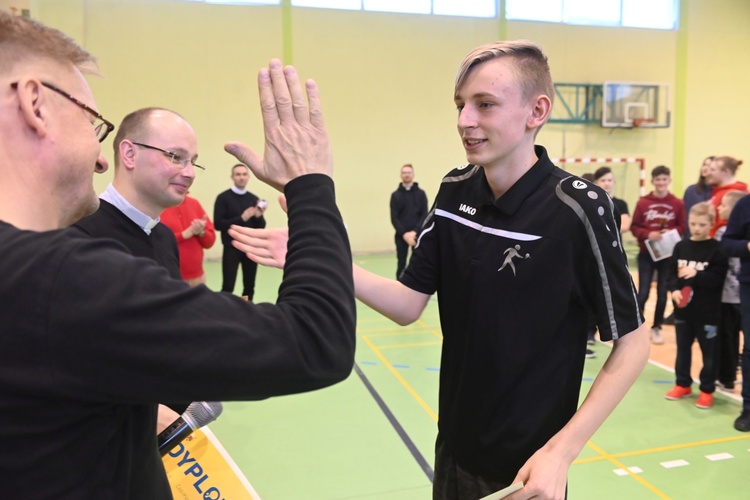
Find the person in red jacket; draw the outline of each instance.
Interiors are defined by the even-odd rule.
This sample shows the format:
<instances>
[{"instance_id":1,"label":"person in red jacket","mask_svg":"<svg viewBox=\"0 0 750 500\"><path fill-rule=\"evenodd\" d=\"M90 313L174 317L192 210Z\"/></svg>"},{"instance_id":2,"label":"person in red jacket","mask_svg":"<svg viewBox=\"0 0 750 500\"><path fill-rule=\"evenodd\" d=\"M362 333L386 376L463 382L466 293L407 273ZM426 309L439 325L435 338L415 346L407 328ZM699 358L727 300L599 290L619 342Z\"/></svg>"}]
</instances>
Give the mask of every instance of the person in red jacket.
<instances>
[{"instance_id":1,"label":"person in red jacket","mask_svg":"<svg viewBox=\"0 0 750 500\"><path fill-rule=\"evenodd\" d=\"M184 201L179 205L168 208L162 212L160 220L174 232L178 245L181 277L192 287L206 282L203 264L204 249L212 248L216 239L215 229L213 224L198 200L186 194Z\"/></svg>"},{"instance_id":2,"label":"person in red jacket","mask_svg":"<svg viewBox=\"0 0 750 500\"><path fill-rule=\"evenodd\" d=\"M714 237L718 229L726 225L727 221L718 215L718 208L725 194L730 191L737 190L748 193L748 185L744 182L735 180L737 170L743 162L730 156L717 156L713 160L707 174L706 183L712 186L712 194L710 202L714 207L717 212L715 223L711 230L711 237Z\"/></svg>"},{"instance_id":3,"label":"person in red jacket","mask_svg":"<svg viewBox=\"0 0 750 500\"><path fill-rule=\"evenodd\" d=\"M670 258L663 258L655 261L645 246L646 239L655 242L661 240L663 233L676 228L681 236L685 231L685 215L683 202L669 191L671 180L671 172L668 167L661 165L653 168L651 182L654 187L653 191L639 199L635 208L631 225L631 231L638 241L640 249L637 259L639 276L638 293L638 302L642 313L650 293L654 273L657 272L657 298L651 333L651 342L659 345L664 342L661 332L667 300L667 282Z\"/></svg>"}]
</instances>

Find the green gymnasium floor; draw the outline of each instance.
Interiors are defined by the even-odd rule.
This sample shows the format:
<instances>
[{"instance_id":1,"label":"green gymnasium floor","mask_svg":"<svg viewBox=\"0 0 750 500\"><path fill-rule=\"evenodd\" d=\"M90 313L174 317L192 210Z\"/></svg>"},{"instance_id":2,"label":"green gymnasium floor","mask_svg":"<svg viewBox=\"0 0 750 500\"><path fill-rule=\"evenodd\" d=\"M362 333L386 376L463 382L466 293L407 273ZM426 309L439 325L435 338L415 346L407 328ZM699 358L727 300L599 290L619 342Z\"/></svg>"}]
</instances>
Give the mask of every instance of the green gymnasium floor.
<instances>
[{"instance_id":1,"label":"green gymnasium floor","mask_svg":"<svg viewBox=\"0 0 750 500\"><path fill-rule=\"evenodd\" d=\"M346 381L326 390L256 402L225 404L224 414L210 427L263 500L309 499L316 500L370 499L417 500L430 498L434 440L436 432L439 359L441 339L436 302L431 301L419 323L402 328L358 303L358 340L355 369ZM750 434L737 433L731 425L742 407L737 399L717 392L714 409L697 410L692 399L670 402L662 397L673 383L672 372L650 363L626 398L588 444L569 471L569 499L750 499ZM280 271L261 268L256 285L256 302L273 301L281 276ZM354 257L357 264L388 277L396 270L394 255ZM609 346L597 343L598 358L587 360L581 394L585 394L604 361ZM207 263L208 287L220 289L220 263Z\"/></svg>"}]
</instances>

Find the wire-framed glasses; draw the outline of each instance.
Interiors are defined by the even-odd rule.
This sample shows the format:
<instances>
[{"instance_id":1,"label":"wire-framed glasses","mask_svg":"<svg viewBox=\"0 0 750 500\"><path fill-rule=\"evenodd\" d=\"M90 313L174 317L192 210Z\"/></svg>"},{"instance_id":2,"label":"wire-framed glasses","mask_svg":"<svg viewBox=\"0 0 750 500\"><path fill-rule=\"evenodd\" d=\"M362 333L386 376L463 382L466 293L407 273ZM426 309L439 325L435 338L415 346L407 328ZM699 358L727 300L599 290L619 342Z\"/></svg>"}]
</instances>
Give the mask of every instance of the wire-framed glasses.
<instances>
[{"instance_id":1,"label":"wire-framed glasses","mask_svg":"<svg viewBox=\"0 0 750 500\"><path fill-rule=\"evenodd\" d=\"M78 99L53 85L45 82L41 82L43 86L65 97L95 117L95 121L92 124L99 142L103 142L108 135L115 129L115 125L107 120L98 112ZM11 83L12 88L17 88L18 82Z\"/></svg>"},{"instance_id":2,"label":"wire-framed glasses","mask_svg":"<svg viewBox=\"0 0 750 500\"><path fill-rule=\"evenodd\" d=\"M192 164L193 167L202 171L205 171L205 167L198 164L190 158L184 156L180 154L176 153L154 146L142 143L136 142L132 143L141 147L158 151L170 158L171 162L175 164L179 164L183 168L187 167L188 164Z\"/></svg>"}]
</instances>

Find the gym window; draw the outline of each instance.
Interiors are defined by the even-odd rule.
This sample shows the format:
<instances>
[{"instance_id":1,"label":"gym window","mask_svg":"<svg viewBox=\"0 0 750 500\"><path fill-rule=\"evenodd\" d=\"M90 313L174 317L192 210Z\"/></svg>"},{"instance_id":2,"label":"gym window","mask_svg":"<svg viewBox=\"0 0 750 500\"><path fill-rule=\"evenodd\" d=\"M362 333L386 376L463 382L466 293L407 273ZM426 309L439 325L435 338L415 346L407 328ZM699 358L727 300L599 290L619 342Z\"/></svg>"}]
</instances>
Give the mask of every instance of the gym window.
<instances>
[{"instance_id":1,"label":"gym window","mask_svg":"<svg viewBox=\"0 0 750 500\"><path fill-rule=\"evenodd\" d=\"M577 25L647 28L671 30L677 29L678 25L680 4L679 0L505 0L505 16L509 20L541 21Z\"/></svg>"}]
</instances>

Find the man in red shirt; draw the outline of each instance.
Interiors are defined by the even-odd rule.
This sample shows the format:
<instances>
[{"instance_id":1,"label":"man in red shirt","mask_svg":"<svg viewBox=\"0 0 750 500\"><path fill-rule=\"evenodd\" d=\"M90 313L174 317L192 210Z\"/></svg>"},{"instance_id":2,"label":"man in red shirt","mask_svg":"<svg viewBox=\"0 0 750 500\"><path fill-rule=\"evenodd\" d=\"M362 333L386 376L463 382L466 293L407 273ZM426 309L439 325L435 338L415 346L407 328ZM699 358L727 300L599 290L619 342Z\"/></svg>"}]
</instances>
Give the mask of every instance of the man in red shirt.
<instances>
[{"instance_id":1,"label":"man in red shirt","mask_svg":"<svg viewBox=\"0 0 750 500\"><path fill-rule=\"evenodd\" d=\"M174 232L178 245L180 264L180 272L183 279L192 287L206 282L203 264L204 249L211 248L215 242L216 237L214 225L197 199L186 194L184 201L179 205L167 208L161 215L160 219L162 223L168 227Z\"/></svg>"}]
</instances>

